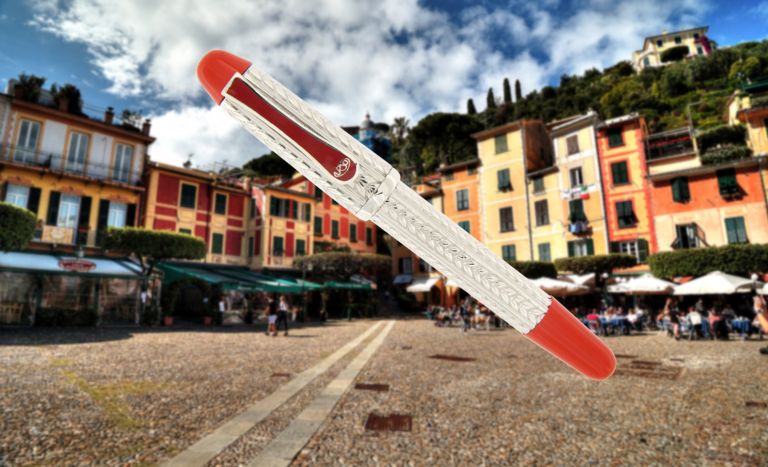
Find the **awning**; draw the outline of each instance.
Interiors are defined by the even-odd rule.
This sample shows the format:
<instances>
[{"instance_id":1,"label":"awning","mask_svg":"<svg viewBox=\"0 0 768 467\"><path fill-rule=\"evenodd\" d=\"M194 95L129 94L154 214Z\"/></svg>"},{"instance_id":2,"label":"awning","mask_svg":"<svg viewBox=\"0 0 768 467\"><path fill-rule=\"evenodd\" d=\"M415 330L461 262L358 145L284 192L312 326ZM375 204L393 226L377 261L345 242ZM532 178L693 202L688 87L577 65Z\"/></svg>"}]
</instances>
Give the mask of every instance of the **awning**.
<instances>
[{"instance_id":1,"label":"awning","mask_svg":"<svg viewBox=\"0 0 768 467\"><path fill-rule=\"evenodd\" d=\"M324 283L324 287L330 289L336 289L359 290L373 290L369 284L358 283L352 282L346 282L328 281Z\"/></svg>"},{"instance_id":2,"label":"awning","mask_svg":"<svg viewBox=\"0 0 768 467\"><path fill-rule=\"evenodd\" d=\"M411 285L406 288L406 291L410 293L415 293L428 292L432 289L439 279L440 278L434 277L426 277L422 278L416 278Z\"/></svg>"},{"instance_id":3,"label":"awning","mask_svg":"<svg viewBox=\"0 0 768 467\"><path fill-rule=\"evenodd\" d=\"M408 284L412 281L412 276L408 274L406 274L396 275L393 281L394 286L395 285L399 285Z\"/></svg>"},{"instance_id":4,"label":"awning","mask_svg":"<svg viewBox=\"0 0 768 467\"><path fill-rule=\"evenodd\" d=\"M157 266L163 271L168 282L173 282L180 279L193 278L215 285L225 290L236 290L253 292L257 291L271 293L300 293L307 290L306 285L303 289L298 283L253 272L244 267L234 266L212 265L205 263L163 263Z\"/></svg>"},{"instance_id":5,"label":"awning","mask_svg":"<svg viewBox=\"0 0 768 467\"><path fill-rule=\"evenodd\" d=\"M49 274L62 274L97 277L107 277L137 279L141 279L141 266L127 259L117 259L88 257L80 258L67 255L27 252L0 252L0 270L6 270L31 273L36 272L43 272Z\"/></svg>"},{"instance_id":6,"label":"awning","mask_svg":"<svg viewBox=\"0 0 768 467\"><path fill-rule=\"evenodd\" d=\"M452 279L448 278L447 282L446 280L446 285L447 287L460 288L459 284L458 284Z\"/></svg>"},{"instance_id":7,"label":"awning","mask_svg":"<svg viewBox=\"0 0 768 467\"><path fill-rule=\"evenodd\" d=\"M357 283L368 284L371 288L375 290L378 288L376 282L356 273L355 275L350 276L350 281Z\"/></svg>"}]
</instances>

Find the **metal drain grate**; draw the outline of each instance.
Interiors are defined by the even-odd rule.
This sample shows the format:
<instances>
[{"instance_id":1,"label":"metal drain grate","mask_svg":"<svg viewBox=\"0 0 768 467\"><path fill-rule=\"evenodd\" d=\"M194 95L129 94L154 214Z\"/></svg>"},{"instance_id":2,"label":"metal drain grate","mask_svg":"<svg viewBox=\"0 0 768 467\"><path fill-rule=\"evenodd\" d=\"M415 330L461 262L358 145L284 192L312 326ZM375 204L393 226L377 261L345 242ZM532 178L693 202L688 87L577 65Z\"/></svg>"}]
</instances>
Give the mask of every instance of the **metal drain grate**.
<instances>
[{"instance_id":1,"label":"metal drain grate","mask_svg":"<svg viewBox=\"0 0 768 467\"><path fill-rule=\"evenodd\" d=\"M768 403L761 401L746 401L744 406L751 408L768 408Z\"/></svg>"},{"instance_id":2,"label":"metal drain grate","mask_svg":"<svg viewBox=\"0 0 768 467\"><path fill-rule=\"evenodd\" d=\"M615 357L618 359L634 359L638 357L636 355L622 354L615 354Z\"/></svg>"},{"instance_id":3,"label":"metal drain grate","mask_svg":"<svg viewBox=\"0 0 768 467\"><path fill-rule=\"evenodd\" d=\"M402 345L401 350L411 350L412 348L412 346L403 346Z\"/></svg>"},{"instance_id":4,"label":"metal drain grate","mask_svg":"<svg viewBox=\"0 0 768 467\"><path fill-rule=\"evenodd\" d=\"M412 416L410 415L393 414L387 415L378 415L371 412L366 420L365 425L365 429L371 431L393 431L412 432Z\"/></svg>"},{"instance_id":5,"label":"metal drain grate","mask_svg":"<svg viewBox=\"0 0 768 467\"><path fill-rule=\"evenodd\" d=\"M274 373L270 376L274 378L284 377L286 378L291 376L291 374L289 373Z\"/></svg>"},{"instance_id":6,"label":"metal drain grate","mask_svg":"<svg viewBox=\"0 0 768 467\"><path fill-rule=\"evenodd\" d=\"M362 390L368 390L372 391L385 392L389 390L389 384L362 383L355 384L355 389Z\"/></svg>"},{"instance_id":7,"label":"metal drain grate","mask_svg":"<svg viewBox=\"0 0 768 467\"><path fill-rule=\"evenodd\" d=\"M439 354L436 354L429 357L429 358L449 361L458 362L469 362L477 360L473 358Z\"/></svg>"},{"instance_id":8,"label":"metal drain grate","mask_svg":"<svg viewBox=\"0 0 768 467\"><path fill-rule=\"evenodd\" d=\"M672 357L674 358L670 358L670 361L679 362L683 362L685 361L684 358L676 357Z\"/></svg>"},{"instance_id":9,"label":"metal drain grate","mask_svg":"<svg viewBox=\"0 0 768 467\"><path fill-rule=\"evenodd\" d=\"M660 361L636 360L632 360L629 364L618 366L615 372L616 375L640 377L654 379L664 379L677 380L682 374L685 368L676 366L664 366Z\"/></svg>"}]
</instances>

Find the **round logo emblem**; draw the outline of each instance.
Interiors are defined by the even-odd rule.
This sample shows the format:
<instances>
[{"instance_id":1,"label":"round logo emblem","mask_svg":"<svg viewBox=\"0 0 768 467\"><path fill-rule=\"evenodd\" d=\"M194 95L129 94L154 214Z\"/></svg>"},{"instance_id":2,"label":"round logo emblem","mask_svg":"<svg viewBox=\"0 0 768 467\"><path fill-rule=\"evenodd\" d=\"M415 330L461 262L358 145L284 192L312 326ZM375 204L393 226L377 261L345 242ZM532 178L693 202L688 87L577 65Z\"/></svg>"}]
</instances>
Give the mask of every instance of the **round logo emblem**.
<instances>
[{"instance_id":1,"label":"round logo emblem","mask_svg":"<svg viewBox=\"0 0 768 467\"><path fill-rule=\"evenodd\" d=\"M349 158L344 158L337 164L333 173L334 177L339 178L346 174L349 169L351 165L351 162Z\"/></svg>"}]
</instances>

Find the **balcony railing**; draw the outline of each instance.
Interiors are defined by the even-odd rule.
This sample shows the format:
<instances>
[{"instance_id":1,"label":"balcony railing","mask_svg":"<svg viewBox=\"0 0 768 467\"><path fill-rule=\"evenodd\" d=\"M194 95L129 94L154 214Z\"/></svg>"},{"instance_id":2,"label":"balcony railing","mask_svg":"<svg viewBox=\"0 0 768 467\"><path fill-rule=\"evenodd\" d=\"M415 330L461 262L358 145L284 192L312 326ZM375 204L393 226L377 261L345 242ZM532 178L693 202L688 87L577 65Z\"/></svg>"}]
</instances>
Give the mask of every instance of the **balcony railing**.
<instances>
[{"instance_id":1,"label":"balcony railing","mask_svg":"<svg viewBox=\"0 0 768 467\"><path fill-rule=\"evenodd\" d=\"M97 163L90 161L81 162L72 160L61 154L37 151L32 149L10 145L5 145L0 152L0 161L24 165L48 170L54 173L71 174L128 184L137 184L140 178L138 172L132 168L126 169L119 169L110 165ZM135 167L135 161L132 162Z\"/></svg>"},{"instance_id":2,"label":"balcony railing","mask_svg":"<svg viewBox=\"0 0 768 467\"><path fill-rule=\"evenodd\" d=\"M55 245L71 245L93 247L101 247L106 231L105 229L93 229L73 227L63 227L48 225L41 225L36 228L33 239L33 242Z\"/></svg>"},{"instance_id":3,"label":"balcony railing","mask_svg":"<svg viewBox=\"0 0 768 467\"><path fill-rule=\"evenodd\" d=\"M693 137L689 128L682 128L661 133L653 134L648 137L647 144L647 157L648 161L687 154L695 154L695 149L693 143Z\"/></svg>"}]
</instances>

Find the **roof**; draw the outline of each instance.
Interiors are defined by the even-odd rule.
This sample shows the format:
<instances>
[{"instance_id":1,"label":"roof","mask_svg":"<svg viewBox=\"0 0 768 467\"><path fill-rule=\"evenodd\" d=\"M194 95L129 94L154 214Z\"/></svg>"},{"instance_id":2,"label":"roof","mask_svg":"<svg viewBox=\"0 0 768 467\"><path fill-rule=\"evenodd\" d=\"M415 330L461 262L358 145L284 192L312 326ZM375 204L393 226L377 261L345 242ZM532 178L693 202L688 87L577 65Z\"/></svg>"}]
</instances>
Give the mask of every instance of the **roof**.
<instances>
[{"instance_id":1,"label":"roof","mask_svg":"<svg viewBox=\"0 0 768 467\"><path fill-rule=\"evenodd\" d=\"M152 161L148 161L148 167L158 170L163 170L171 172L204 181L211 182L217 186L217 188L228 189L236 191L247 191L238 183L231 183L226 181L218 174L212 172L208 172L197 169L188 168Z\"/></svg>"},{"instance_id":2,"label":"roof","mask_svg":"<svg viewBox=\"0 0 768 467\"><path fill-rule=\"evenodd\" d=\"M527 173L527 176L530 180L530 178L534 178L540 176L546 175L550 173L558 172L559 168L555 165Z\"/></svg>"},{"instance_id":3,"label":"roof","mask_svg":"<svg viewBox=\"0 0 768 467\"><path fill-rule=\"evenodd\" d=\"M282 193L293 195L314 200L314 196L311 194L294 190L289 189L279 185L269 185L262 187L265 191L276 191Z\"/></svg>"},{"instance_id":4,"label":"roof","mask_svg":"<svg viewBox=\"0 0 768 467\"><path fill-rule=\"evenodd\" d=\"M500 126L485 130L470 135L479 142L501 134L505 134L514 130L518 130L525 121L526 120L520 120L512 122Z\"/></svg>"},{"instance_id":5,"label":"roof","mask_svg":"<svg viewBox=\"0 0 768 467\"><path fill-rule=\"evenodd\" d=\"M705 34L708 30L708 26L702 26L681 30L650 36L647 36L643 41L644 46L647 41L651 41L659 38L663 38L668 37L687 32L702 31L702 29Z\"/></svg>"},{"instance_id":6,"label":"roof","mask_svg":"<svg viewBox=\"0 0 768 467\"><path fill-rule=\"evenodd\" d=\"M426 191L419 193L423 198L427 198L427 199L442 195L442 189L436 189L434 190Z\"/></svg>"},{"instance_id":7,"label":"roof","mask_svg":"<svg viewBox=\"0 0 768 467\"><path fill-rule=\"evenodd\" d=\"M438 167L438 172L441 173L452 172L458 169L479 165L481 160L477 159L473 159L459 162L439 168Z\"/></svg>"},{"instance_id":8,"label":"roof","mask_svg":"<svg viewBox=\"0 0 768 467\"><path fill-rule=\"evenodd\" d=\"M603 128L621 124L637 120L643 118L636 112L632 112L632 113L625 115L606 120L597 126Z\"/></svg>"},{"instance_id":9,"label":"roof","mask_svg":"<svg viewBox=\"0 0 768 467\"><path fill-rule=\"evenodd\" d=\"M759 165L761 157L753 157L719 164L705 165L669 172L648 175L649 179L654 182L664 181L681 176L697 176L706 175L722 169L732 168L737 169L742 168L746 168Z\"/></svg>"},{"instance_id":10,"label":"roof","mask_svg":"<svg viewBox=\"0 0 768 467\"><path fill-rule=\"evenodd\" d=\"M595 111L589 110L587 113L570 118L562 124L554 125L551 129L552 136L559 136L571 130L597 124L599 117Z\"/></svg>"}]
</instances>

